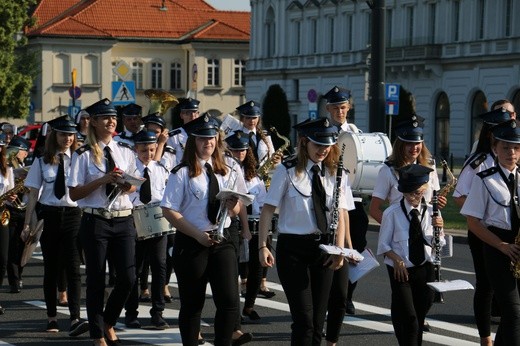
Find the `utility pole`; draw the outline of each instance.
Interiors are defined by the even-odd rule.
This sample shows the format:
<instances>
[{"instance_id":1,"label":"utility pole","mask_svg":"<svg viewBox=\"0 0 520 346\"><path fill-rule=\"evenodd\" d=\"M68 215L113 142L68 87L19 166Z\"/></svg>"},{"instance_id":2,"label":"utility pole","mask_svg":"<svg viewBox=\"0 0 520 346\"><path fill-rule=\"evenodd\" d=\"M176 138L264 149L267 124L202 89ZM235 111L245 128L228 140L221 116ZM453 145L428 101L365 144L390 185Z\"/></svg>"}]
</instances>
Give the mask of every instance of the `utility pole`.
<instances>
[{"instance_id":1,"label":"utility pole","mask_svg":"<svg viewBox=\"0 0 520 346\"><path fill-rule=\"evenodd\" d=\"M371 53L370 76L369 83L370 87L369 100L369 132L379 132L388 133L387 129L385 109L385 61L386 57L385 48L385 0L373 0L367 2L372 11L371 32Z\"/></svg>"}]
</instances>

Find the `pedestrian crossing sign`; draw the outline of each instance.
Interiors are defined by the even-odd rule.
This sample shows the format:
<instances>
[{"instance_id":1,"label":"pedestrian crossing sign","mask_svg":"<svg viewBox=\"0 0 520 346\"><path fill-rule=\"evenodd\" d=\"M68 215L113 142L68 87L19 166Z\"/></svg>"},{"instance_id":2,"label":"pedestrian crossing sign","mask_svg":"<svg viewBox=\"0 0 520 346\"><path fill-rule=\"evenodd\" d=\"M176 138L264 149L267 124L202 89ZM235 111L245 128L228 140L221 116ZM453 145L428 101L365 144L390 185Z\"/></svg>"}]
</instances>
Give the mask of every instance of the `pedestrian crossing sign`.
<instances>
[{"instance_id":1,"label":"pedestrian crossing sign","mask_svg":"<svg viewBox=\"0 0 520 346\"><path fill-rule=\"evenodd\" d=\"M112 103L115 105L126 105L131 103L135 103L135 85L134 81L112 81Z\"/></svg>"}]
</instances>

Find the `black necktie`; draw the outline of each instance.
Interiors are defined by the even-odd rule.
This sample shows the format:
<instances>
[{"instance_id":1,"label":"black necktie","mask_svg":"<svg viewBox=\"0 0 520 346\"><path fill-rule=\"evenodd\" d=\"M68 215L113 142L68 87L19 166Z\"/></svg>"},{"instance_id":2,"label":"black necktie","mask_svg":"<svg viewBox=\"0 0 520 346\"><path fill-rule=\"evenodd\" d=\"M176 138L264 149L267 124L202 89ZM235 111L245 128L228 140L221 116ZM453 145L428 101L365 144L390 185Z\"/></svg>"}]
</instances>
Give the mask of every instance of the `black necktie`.
<instances>
[{"instance_id":1,"label":"black necktie","mask_svg":"<svg viewBox=\"0 0 520 346\"><path fill-rule=\"evenodd\" d=\"M143 178L147 179L143 182L143 183L140 188L140 201L144 204L148 204L151 200L151 189L150 178L147 167L145 167L144 170Z\"/></svg>"},{"instance_id":2,"label":"black necktie","mask_svg":"<svg viewBox=\"0 0 520 346\"><path fill-rule=\"evenodd\" d=\"M249 145L251 148L256 160L257 160L258 163L258 159L257 145L253 137L255 137L255 133L252 131L250 131L249 134Z\"/></svg>"},{"instance_id":3,"label":"black necktie","mask_svg":"<svg viewBox=\"0 0 520 346\"><path fill-rule=\"evenodd\" d=\"M65 194L65 179L64 166L64 162L63 153L59 153L59 162L57 174L56 179L54 183L54 193L57 199L60 200Z\"/></svg>"},{"instance_id":4,"label":"black necktie","mask_svg":"<svg viewBox=\"0 0 520 346\"><path fill-rule=\"evenodd\" d=\"M415 265L419 265L423 263L425 259L424 250L424 245L422 229L421 222L419 218L419 210L415 209L411 209L410 214L411 218L409 230L409 257L411 262Z\"/></svg>"},{"instance_id":5,"label":"black necktie","mask_svg":"<svg viewBox=\"0 0 520 346\"><path fill-rule=\"evenodd\" d=\"M106 162L106 172L107 174L115 170L115 163L112 157L110 151L110 149L107 145L104 149L104 151ZM109 196L116 186L112 184L107 184L106 187L106 195Z\"/></svg>"},{"instance_id":6,"label":"black necktie","mask_svg":"<svg viewBox=\"0 0 520 346\"><path fill-rule=\"evenodd\" d=\"M312 197L317 225L320 231L325 234L327 231L327 222L325 210L326 198L324 189L319 175L320 169L318 165L314 165L311 169L313 173L312 180Z\"/></svg>"},{"instance_id":7,"label":"black necktie","mask_svg":"<svg viewBox=\"0 0 520 346\"><path fill-rule=\"evenodd\" d=\"M515 190L516 186L515 185L515 178L513 173L510 173L509 177L508 186L509 191L511 196L510 209L510 215L511 227L512 231L516 234L517 233L520 226L520 221L517 213L515 201L517 196L517 194Z\"/></svg>"},{"instance_id":8,"label":"black necktie","mask_svg":"<svg viewBox=\"0 0 520 346\"><path fill-rule=\"evenodd\" d=\"M219 191L219 187L217 179L213 172L212 167L209 163L206 163L205 166L207 174L209 179L208 192L208 218L212 224L216 224L216 220L220 205L219 201L216 197Z\"/></svg>"}]
</instances>

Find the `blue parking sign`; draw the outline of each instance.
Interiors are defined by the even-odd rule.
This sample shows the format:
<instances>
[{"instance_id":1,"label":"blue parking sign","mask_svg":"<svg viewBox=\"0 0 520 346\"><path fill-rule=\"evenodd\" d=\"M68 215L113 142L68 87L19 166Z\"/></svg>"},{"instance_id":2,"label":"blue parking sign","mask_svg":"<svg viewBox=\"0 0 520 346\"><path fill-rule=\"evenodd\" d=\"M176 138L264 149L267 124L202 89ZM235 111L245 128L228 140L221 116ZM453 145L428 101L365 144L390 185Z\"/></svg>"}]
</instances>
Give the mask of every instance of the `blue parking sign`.
<instances>
[{"instance_id":1,"label":"blue parking sign","mask_svg":"<svg viewBox=\"0 0 520 346\"><path fill-rule=\"evenodd\" d=\"M391 115L397 115L399 112L399 99L400 85L398 84L387 83L386 85L385 83L385 96L386 100L385 104L386 114Z\"/></svg>"}]
</instances>

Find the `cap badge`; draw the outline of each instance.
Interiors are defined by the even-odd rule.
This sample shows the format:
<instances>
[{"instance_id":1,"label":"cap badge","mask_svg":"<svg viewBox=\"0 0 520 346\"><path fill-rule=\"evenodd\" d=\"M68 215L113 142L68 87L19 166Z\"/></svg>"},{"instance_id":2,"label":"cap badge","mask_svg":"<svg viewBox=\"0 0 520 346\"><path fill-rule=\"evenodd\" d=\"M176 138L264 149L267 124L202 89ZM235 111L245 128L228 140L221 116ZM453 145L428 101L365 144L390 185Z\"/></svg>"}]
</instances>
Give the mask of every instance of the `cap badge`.
<instances>
[{"instance_id":1,"label":"cap badge","mask_svg":"<svg viewBox=\"0 0 520 346\"><path fill-rule=\"evenodd\" d=\"M516 121L512 121L511 123L511 127L514 128L518 127L517 126Z\"/></svg>"},{"instance_id":2,"label":"cap badge","mask_svg":"<svg viewBox=\"0 0 520 346\"><path fill-rule=\"evenodd\" d=\"M110 101L107 99L104 100L105 105L109 105Z\"/></svg>"},{"instance_id":3,"label":"cap badge","mask_svg":"<svg viewBox=\"0 0 520 346\"><path fill-rule=\"evenodd\" d=\"M329 127L330 125L328 119L325 119L324 124L325 127Z\"/></svg>"},{"instance_id":4,"label":"cap badge","mask_svg":"<svg viewBox=\"0 0 520 346\"><path fill-rule=\"evenodd\" d=\"M209 122L209 118L208 115L205 115L203 121L205 122Z\"/></svg>"},{"instance_id":5,"label":"cap badge","mask_svg":"<svg viewBox=\"0 0 520 346\"><path fill-rule=\"evenodd\" d=\"M413 127L418 127L418 122L416 121L415 120L412 124Z\"/></svg>"},{"instance_id":6,"label":"cap badge","mask_svg":"<svg viewBox=\"0 0 520 346\"><path fill-rule=\"evenodd\" d=\"M250 103L251 108L252 107L254 106L254 102L252 100Z\"/></svg>"},{"instance_id":7,"label":"cap badge","mask_svg":"<svg viewBox=\"0 0 520 346\"><path fill-rule=\"evenodd\" d=\"M243 136L239 133L236 133L236 137L239 139Z\"/></svg>"},{"instance_id":8,"label":"cap badge","mask_svg":"<svg viewBox=\"0 0 520 346\"><path fill-rule=\"evenodd\" d=\"M337 87L335 87L334 89L334 93L335 91L336 93L339 92L339 88Z\"/></svg>"}]
</instances>

